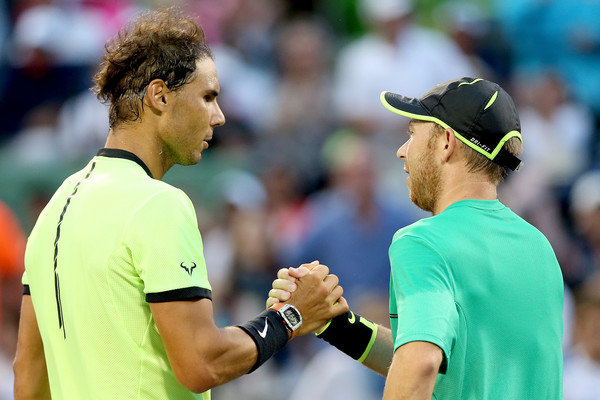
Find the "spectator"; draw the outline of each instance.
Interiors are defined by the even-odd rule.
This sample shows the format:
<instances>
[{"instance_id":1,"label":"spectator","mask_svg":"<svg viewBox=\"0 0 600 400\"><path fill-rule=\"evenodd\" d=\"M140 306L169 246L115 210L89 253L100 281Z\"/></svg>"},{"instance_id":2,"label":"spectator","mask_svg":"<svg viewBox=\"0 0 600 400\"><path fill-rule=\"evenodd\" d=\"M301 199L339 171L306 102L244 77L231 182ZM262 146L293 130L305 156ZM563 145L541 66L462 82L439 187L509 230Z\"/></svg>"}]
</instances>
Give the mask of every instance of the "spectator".
<instances>
[{"instance_id":1,"label":"spectator","mask_svg":"<svg viewBox=\"0 0 600 400\"><path fill-rule=\"evenodd\" d=\"M336 58L334 73L334 101L335 111L342 125L350 127L360 134L369 136L374 146L376 170L383 172L377 176L377 185L386 189L395 197L404 201L408 198L405 185L396 179L397 164L390 150L396 148L398 125L407 123L397 119L378 104L377 100L382 91L389 90L401 92L409 96L418 96L434 84L460 76L470 76L477 75L473 66L455 43L442 33L423 27L416 22L416 2L412 0L359 0L358 5L365 22L369 28L367 34L352 41L341 50Z\"/></svg>"},{"instance_id":2,"label":"spectator","mask_svg":"<svg viewBox=\"0 0 600 400\"><path fill-rule=\"evenodd\" d=\"M467 0L460 0L456 1L442 1L434 11L435 22L460 48L478 73L478 76L499 81L506 81L510 62L508 43L504 41L496 22L493 17L480 3Z\"/></svg>"},{"instance_id":3,"label":"spectator","mask_svg":"<svg viewBox=\"0 0 600 400\"><path fill-rule=\"evenodd\" d=\"M558 71L577 101L591 106L596 116L600 114L600 74L597 73L600 63L600 26L597 22L597 17L600 13L600 3L596 1L575 0L533 1L528 0L510 1L494 0L495 9L508 40L513 48L515 66L519 69L536 69L542 66L556 67Z\"/></svg>"},{"instance_id":4,"label":"spectator","mask_svg":"<svg viewBox=\"0 0 600 400\"><path fill-rule=\"evenodd\" d=\"M274 248L276 260L280 263L287 263L290 259L290 255L298 244L306 235L313 221L306 206L307 198L305 185L294 167L285 163L280 157L275 156L270 162L271 166L265 167L261 174L267 193L268 231L268 237Z\"/></svg>"},{"instance_id":5,"label":"spectator","mask_svg":"<svg viewBox=\"0 0 600 400\"><path fill-rule=\"evenodd\" d=\"M574 346L565 354L564 379L564 400L598 400L598 391L600 380L600 274L596 273L585 282L575 293L576 310L574 332Z\"/></svg>"},{"instance_id":6,"label":"spectator","mask_svg":"<svg viewBox=\"0 0 600 400\"><path fill-rule=\"evenodd\" d=\"M569 283L573 285L581 284L591 275L600 271L600 225L598 222L600 219L600 171L596 170L592 170L587 172L577 179L573 185L570 195L570 210L575 230L581 239L580 244L580 251L576 260L578 262L571 264L571 269L564 271Z\"/></svg>"},{"instance_id":7,"label":"spectator","mask_svg":"<svg viewBox=\"0 0 600 400\"><path fill-rule=\"evenodd\" d=\"M277 44L277 51L279 71L276 78L274 92L262 142L258 157L267 158L272 154L284 154L287 163L294 166L301 178L310 185L314 185L320 177L320 165L319 152L329 133L335 126L332 104L332 91L330 77L330 61L331 43L329 34L323 25L316 19L300 18L291 21L281 30Z\"/></svg>"},{"instance_id":8,"label":"spectator","mask_svg":"<svg viewBox=\"0 0 600 400\"><path fill-rule=\"evenodd\" d=\"M523 72L515 78L515 91L519 100L519 110L523 131L527 133L527 147L522 160L528 166L512 176L501 189L501 196L509 202L512 208L541 230L548 238L556 252L568 284L573 284L575 277L570 275L578 258L574 254L575 247L572 236L566 227L568 222L563 212L569 186L573 181L590 163L590 146L592 142L594 126L593 116L587 107L571 99L564 84L558 75L549 70L539 70L535 74Z\"/></svg>"},{"instance_id":9,"label":"spectator","mask_svg":"<svg viewBox=\"0 0 600 400\"><path fill-rule=\"evenodd\" d=\"M102 35L102 22L97 14L78 7L64 8L47 0L25 9L17 16L11 41L10 63L5 91L11 95L0 98L0 116L4 122L0 132L7 137L12 136L23 127L24 119L34 107L50 105L57 108L69 97L89 87L90 67L91 63L97 63L102 53L104 39Z\"/></svg>"},{"instance_id":10,"label":"spectator","mask_svg":"<svg viewBox=\"0 0 600 400\"><path fill-rule=\"evenodd\" d=\"M371 29L366 35L352 42L341 50L337 58L335 77L335 100L338 113L343 122L349 123L360 132L371 132L399 123L376 102L383 90L399 90L407 95L417 96L436 83L460 76L474 75L474 69L458 46L442 34L419 26L414 20L414 5L412 0L361 0L360 4L364 18Z\"/></svg>"},{"instance_id":11,"label":"spectator","mask_svg":"<svg viewBox=\"0 0 600 400\"><path fill-rule=\"evenodd\" d=\"M390 266L387 249L394 234L398 229L415 221L415 217L410 213L397 208L389 202L377 191L374 164L374 154L368 141L358 135L347 132L341 132L332 137L325 146L324 150L328 174L328 185L324 190L313 195L308 206L311 212L313 224L305 239L298 244L295 255L287 264L294 265L297 260L306 258L317 259L329 266L331 271L337 275L344 284L344 295L351 304L364 294L375 293L386 293L389 289L389 276ZM369 270L368 274L364 273L367 265Z\"/></svg>"}]
</instances>

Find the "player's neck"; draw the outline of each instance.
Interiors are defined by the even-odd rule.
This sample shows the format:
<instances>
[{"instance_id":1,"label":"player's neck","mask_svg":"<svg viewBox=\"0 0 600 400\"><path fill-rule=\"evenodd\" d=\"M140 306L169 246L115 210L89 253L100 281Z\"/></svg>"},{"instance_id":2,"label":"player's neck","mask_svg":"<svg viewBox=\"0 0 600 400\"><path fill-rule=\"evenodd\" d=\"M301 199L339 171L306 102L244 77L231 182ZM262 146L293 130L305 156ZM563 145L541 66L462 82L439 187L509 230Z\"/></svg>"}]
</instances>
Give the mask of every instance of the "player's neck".
<instances>
[{"instance_id":1,"label":"player's neck","mask_svg":"<svg viewBox=\"0 0 600 400\"><path fill-rule=\"evenodd\" d=\"M166 161L167 157L162 153L162 146L157 138L140 125L132 126L129 125L112 128L109 132L105 147L126 150L138 156L146 165L152 174L153 178L161 180L172 164L169 165Z\"/></svg>"},{"instance_id":2,"label":"player's neck","mask_svg":"<svg viewBox=\"0 0 600 400\"><path fill-rule=\"evenodd\" d=\"M493 200L497 199L497 186L480 174L472 174L465 172L461 172L447 177L443 180L442 189L438 200L432 214L437 215L443 211L449 206L459 201L468 199L485 200Z\"/></svg>"}]
</instances>

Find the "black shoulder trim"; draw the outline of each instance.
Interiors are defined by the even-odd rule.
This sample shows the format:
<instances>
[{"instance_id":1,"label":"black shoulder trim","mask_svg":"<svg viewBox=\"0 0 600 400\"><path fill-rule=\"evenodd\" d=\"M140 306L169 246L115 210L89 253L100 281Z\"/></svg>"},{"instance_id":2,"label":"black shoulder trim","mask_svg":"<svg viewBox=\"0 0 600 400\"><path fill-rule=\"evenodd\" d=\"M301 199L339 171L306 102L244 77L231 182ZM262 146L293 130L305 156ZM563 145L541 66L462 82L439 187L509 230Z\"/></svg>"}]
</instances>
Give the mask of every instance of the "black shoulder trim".
<instances>
[{"instance_id":1,"label":"black shoulder trim","mask_svg":"<svg viewBox=\"0 0 600 400\"><path fill-rule=\"evenodd\" d=\"M31 295L30 289L29 285L24 285L23 294L24 295Z\"/></svg>"},{"instance_id":2,"label":"black shoulder trim","mask_svg":"<svg viewBox=\"0 0 600 400\"><path fill-rule=\"evenodd\" d=\"M151 172L144 162L135 154L125 150L120 149L108 148L103 148L98 151L97 156L101 156L115 158L121 158L136 162L137 164L141 166L150 177L153 178Z\"/></svg>"},{"instance_id":3,"label":"black shoulder trim","mask_svg":"<svg viewBox=\"0 0 600 400\"><path fill-rule=\"evenodd\" d=\"M189 300L196 300L205 298L211 300L212 300L212 294L211 290L205 288L197 287L190 287L184 288L171 290L163 292L153 293L146 293L146 301L149 303L165 302Z\"/></svg>"}]
</instances>

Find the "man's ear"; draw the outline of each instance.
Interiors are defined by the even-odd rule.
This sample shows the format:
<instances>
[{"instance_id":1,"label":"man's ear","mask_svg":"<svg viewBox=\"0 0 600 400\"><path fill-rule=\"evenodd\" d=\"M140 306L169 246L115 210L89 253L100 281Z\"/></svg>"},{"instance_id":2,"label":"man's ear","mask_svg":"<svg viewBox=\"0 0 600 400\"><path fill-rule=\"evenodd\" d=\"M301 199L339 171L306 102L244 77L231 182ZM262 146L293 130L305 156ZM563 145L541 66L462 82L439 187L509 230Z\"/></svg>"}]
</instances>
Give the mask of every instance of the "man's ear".
<instances>
[{"instance_id":1,"label":"man's ear","mask_svg":"<svg viewBox=\"0 0 600 400\"><path fill-rule=\"evenodd\" d=\"M163 80L159 79L153 79L149 84L146 90L144 98L144 102L152 109L156 111L164 112L168 103L170 100L170 91Z\"/></svg>"},{"instance_id":2,"label":"man's ear","mask_svg":"<svg viewBox=\"0 0 600 400\"><path fill-rule=\"evenodd\" d=\"M448 162L452 155L456 152L457 148L457 139L454 132L451 128L447 128L444 133L442 143L444 147L443 152L443 161Z\"/></svg>"}]
</instances>

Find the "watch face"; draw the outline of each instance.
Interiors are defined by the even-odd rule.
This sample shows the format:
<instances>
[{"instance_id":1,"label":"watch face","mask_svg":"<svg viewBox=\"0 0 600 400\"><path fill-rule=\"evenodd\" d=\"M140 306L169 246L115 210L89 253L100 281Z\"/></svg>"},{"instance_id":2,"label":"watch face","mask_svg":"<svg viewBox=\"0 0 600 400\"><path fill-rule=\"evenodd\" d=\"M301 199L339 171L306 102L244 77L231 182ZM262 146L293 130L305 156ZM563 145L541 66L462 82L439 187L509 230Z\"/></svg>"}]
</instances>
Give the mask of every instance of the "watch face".
<instances>
[{"instance_id":1,"label":"watch face","mask_svg":"<svg viewBox=\"0 0 600 400\"><path fill-rule=\"evenodd\" d=\"M297 313L294 309L288 308L284 313L286 318L292 326L293 326L297 325L300 321L299 317Z\"/></svg>"},{"instance_id":2,"label":"watch face","mask_svg":"<svg viewBox=\"0 0 600 400\"><path fill-rule=\"evenodd\" d=\"M302 324L302 318L298 310L293 306L288 304L281 308L280 313L286 322L287 328L292 332L298 329Z\"/></svg>"}]
</instances>

